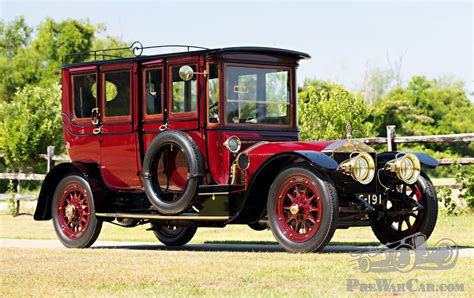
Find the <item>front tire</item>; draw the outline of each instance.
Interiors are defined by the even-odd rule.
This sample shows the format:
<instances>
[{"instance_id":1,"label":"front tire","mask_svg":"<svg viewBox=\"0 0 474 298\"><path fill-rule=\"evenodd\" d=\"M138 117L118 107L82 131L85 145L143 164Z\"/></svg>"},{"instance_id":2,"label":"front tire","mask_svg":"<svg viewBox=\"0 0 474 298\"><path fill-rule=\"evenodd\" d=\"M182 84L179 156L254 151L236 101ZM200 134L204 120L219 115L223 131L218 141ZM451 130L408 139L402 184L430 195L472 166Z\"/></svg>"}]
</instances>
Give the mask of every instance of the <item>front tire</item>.
<instances>
[{"instance_id":1,"label":"front tire","mask_svg":"<svg viewBox=\"0 0 474 298\"><path fill-rule=\"evenodd\" d=\"M89 184L82 176L75 174L64 177L56 188L53 198L51 208L51 212L55 231L59 239L64 246L71 248L83 248L90 247L97 239L101 230L102 222L97 219L95 215L95 209L93 195Z\"/></svg>"},{"instance_id":2,"label":"front tire","mask_svg":"<svg viewBox=\"0 0 474 298\"><path fill-rule=\"evenodd\" d=\"M335 188L327 175L318 171L306 164L294 164L283 170L276 178L272 184L269 193L267 204L267 210L270 227L274 236L280 245L290 252L312 252L322 250L332 237L336 229L338 214L338 201Z\"/></svg>"},{"instance_id":3,"label":"front tire","mask_svg":"<svg viewBox=\"0 0 474 298\"><path fill-rule=\"evenodd\" d=\"M171 226L159 225L152 223L153 231L154 235L159 241L167 246L181 246L186 244L192 239L198 229L195 227Z\"/></svg>"},{"instance_id":4,"label":"front tire","mask_svg":"<svg viewBox=\"0 0 474 298\"><path fill-rule=\"evenodd\" d=\"M396 242L420 232L424 237L424 241L413 243L414 239L408 239L407 243L414 246L424 243L432 233L436 225L438 210L438 204L435 190L433 184L426 175L422 173L416 183L412 185L401 185L395 188L392 193L392 197L399 196L398 200L394 200L391 207L387 211L384 217L372 227L373 232L382 244L396 245ZM414 208L410 204L410 200L416 200L418 204L422 205L424 209L418 210L410 210ZM397 208L392 211L407 211L403 213L394 215L390 214L391 210ZM400 196L404 196L402 200L400 202Z\"/></svg>"}]
</instances>

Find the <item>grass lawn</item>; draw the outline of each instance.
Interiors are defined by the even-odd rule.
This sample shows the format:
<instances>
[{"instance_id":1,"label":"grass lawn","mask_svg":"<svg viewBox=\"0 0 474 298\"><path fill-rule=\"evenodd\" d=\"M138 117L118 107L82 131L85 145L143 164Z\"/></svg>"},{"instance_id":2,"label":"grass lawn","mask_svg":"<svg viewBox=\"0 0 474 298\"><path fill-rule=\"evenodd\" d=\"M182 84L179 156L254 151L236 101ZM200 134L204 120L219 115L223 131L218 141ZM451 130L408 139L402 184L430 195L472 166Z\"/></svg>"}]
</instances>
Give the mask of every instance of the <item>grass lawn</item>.
<instances>
[{"instance_id":1,"label":"grass lawn","mask_svg":"<svg viewBox=\"0 0 474 298\"><path fill-rule=\"evenodd\" d=\"M207 252L185 251L90 249L85 250L69 249L27 249L3 248L0 258L2 269L0 276L2 283L0 293L4 296L112 296L216 296L337 296L352 294L346 291L348 279L357 278L362 283L375 283L376 278L390 279L392 283L404 283L411 279L416 279L416 285L428 283L438 286L449 283L465 285L462 293L450 293L450 295L474 296L472 269L474 265L474 257L461 257L453 270L449 270L432 272L418 269L408 273L389 272L385 273L361 273L348 254L302 254L235 252ZM359 296L367 296L357 288L353 294ZM379 292L375 295L392 295L394 294ZM447 294L439 292L431 294L442 296Z\"/></svg>"},{"instance_id":2,"label":"grass lawn","mask_svg":"<svg viewBox=\"0 0 474 298\"><path fill-rule=\"evenodd\" d=\"M464 292L433 292L421 294L440 296L452 295L474 297L473 257L460 257L454 269L439 271L415 270L408 273L391 272L383 273L362 273L349 253L294 254L278 252L194 251L161 250L157 248L144 250L101 248L83 249L65 249L1 248L0 297L21 296L148 296L305 296L367 296L367 294L379 296L396 295L401 293L381 292L366 293L355 287L355 292L347 292L347 279L357 279L362 283L375 284L377 279L389 279L392 284L416 280L416 285L432 284L436 287L446 284L463 284ZM276 243L270 231L256 232L245 226L230 226L223 229L200 228L191 243L234 243L243 242ZM25 215L14 218L9 215L0 215L0 238L37 239L56 239L51 221L37 222ZM474 216L465 215L456 217L441 216L429 242L433 244L445 237L449 237L462 246L474 247L472 228ZM156 241L152 233L146 230L147 226L126 229L105 223L99 240L144 241ZM369 228L352 228L347 230L338 230L330 245L379 245ZM419 293L402 292L403 295L414 295Z\"/></svg>"}]
</instances>

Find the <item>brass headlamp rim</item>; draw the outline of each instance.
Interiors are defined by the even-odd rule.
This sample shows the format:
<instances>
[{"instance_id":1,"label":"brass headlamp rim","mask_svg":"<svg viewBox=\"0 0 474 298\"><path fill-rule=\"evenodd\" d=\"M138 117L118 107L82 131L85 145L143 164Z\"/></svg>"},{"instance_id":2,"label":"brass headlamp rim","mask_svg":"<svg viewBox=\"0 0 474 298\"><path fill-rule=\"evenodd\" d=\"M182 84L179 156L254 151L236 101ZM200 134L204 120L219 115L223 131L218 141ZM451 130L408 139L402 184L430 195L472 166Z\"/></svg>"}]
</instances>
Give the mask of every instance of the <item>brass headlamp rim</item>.
<instances>
[{"instance_id":1,"label":"brass headlamp rim","mask_svg":"<svg viewBox=\"0 0 474 298\"><path fill-rule=\"evenodd\" d=\"M407 153L400 157L398 157L390 161L385 164L384 169L389 172L394 173L398 179L408 184L413 184L417 181L419 176L421 172L421 164L419 158L415 154L411 153ZM402 170L403 170L405 166L404 160L409 159L413 166L413 171L410 175L410 177L406 177L402 174Z\"/></svg>"},{"instance_id":2,"label":"brass headlamp rim","mask_svg":"<svg viewBox=\"0 0 474 298\"><path fill-rule=\"evenodd\" d=\"M371 155L365 152L362 152L357 155L358 156L352 157L342 162L341 162L337 170L342 173L350 176L356 181L364 185L369 184L373 179L375 175L375 162ZM367 172L364 179L360 179L355 173L357 161L362 158L367 162Z\"/></svg>"}]
</instances>

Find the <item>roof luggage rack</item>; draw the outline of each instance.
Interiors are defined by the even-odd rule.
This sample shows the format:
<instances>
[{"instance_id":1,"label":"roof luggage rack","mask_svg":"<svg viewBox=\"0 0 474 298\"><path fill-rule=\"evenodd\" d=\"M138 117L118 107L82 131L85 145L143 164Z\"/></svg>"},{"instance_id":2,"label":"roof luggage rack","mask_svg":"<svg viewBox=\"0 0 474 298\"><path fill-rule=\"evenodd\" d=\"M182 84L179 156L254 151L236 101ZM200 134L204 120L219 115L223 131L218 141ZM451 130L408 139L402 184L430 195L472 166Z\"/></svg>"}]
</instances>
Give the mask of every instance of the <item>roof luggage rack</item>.
<instances>
[{"instance_id":1,"label":"roof luggage rack","mask_svg":"<svg viewBox=\"0 0 474 298\"><path fill-rule=\"evenodd\" d=\"M62 56L62 63L64 64L65 60L70 57L82 57L80 56L89 57L93 57L93 61L96 61L102 58L101 60L105 60L107 58L118 58L116 59L127 58L120 56L107 53L109 52L124 50L131 50L131 52L136 57L140 57L144 50L150 49L169 48L186 48L189 53L191 49L200 50L209 50L209 48L199 46L185 45L168 45L146 46L144 47L139 41L135 41L128 47L117 48L105 49L83 52L79 52L68 54Z\"/></svg>"}]
</instances>

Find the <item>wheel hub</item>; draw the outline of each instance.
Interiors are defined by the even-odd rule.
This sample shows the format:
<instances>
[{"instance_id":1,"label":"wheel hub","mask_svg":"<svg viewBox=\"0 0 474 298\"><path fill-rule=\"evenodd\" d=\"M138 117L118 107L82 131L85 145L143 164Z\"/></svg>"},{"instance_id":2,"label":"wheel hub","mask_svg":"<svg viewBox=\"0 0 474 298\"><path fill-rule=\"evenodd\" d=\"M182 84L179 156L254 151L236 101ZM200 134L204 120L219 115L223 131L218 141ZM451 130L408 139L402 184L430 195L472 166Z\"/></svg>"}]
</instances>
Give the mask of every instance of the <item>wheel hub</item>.
<instances>
[{"instance_id":1,"label":"wheel hub","mask_svg":"<svg viewBox=\"0 0 474 298\"><path fill-rule=\"evenodd\" d=\"M68 219L68 220L72 220L75 217L76 213L76 209L72 204L67 206L66 206L65 210L65 214Z\"/></svg>"},{"instance_id":2,"label":"wheel hub","mask_svg":"<svg viewBox=\"0 0 474 298\"><path fill-rule=\"evenodd\" d=\"M299 211L299 206L297 204L293 204L292 206L291 204L290 210L291 214L296 215Z\"/></svg>"}]
</instances>

